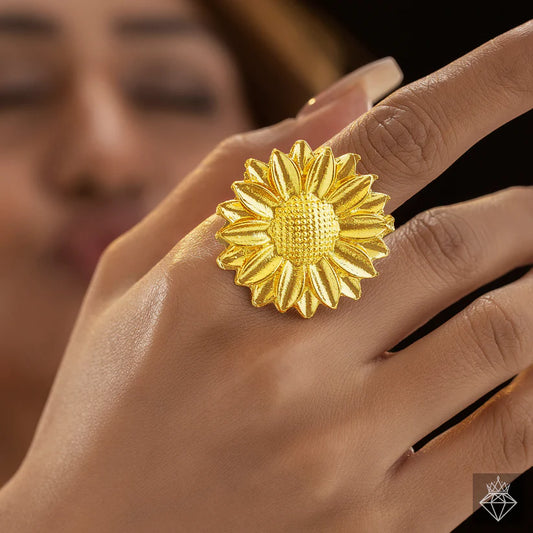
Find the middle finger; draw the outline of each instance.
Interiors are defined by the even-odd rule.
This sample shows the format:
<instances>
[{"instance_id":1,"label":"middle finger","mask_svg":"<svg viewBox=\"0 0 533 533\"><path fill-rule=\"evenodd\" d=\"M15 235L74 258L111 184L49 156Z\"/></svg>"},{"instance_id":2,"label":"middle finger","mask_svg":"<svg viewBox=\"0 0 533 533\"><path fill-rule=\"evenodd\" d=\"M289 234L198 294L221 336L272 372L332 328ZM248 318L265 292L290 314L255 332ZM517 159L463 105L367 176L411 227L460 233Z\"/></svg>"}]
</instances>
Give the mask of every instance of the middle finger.
<instances>
[{"instance_id":1,"label":"middle finger","mask_svg":"<svg viewBox=\"0 0 533 533\"><path fill-rule=\"evenodd\" d=\"M363 298L353 306L343 306L337 313L336 321L341 319L345 326L336 336L348 346L352 346L354 335L359 338L358 345L364 344L369 357L390 349L439 312L469 293L515 268L533 261L533 187L513 187L475 200L430 210L419 215L386 238L392 253L380 263L380 276L365 282ZM357 324L352 324L356 308L359 313ZM372 335L364 335L364 331L374 331Z\"/></svg>"}]
</instances>

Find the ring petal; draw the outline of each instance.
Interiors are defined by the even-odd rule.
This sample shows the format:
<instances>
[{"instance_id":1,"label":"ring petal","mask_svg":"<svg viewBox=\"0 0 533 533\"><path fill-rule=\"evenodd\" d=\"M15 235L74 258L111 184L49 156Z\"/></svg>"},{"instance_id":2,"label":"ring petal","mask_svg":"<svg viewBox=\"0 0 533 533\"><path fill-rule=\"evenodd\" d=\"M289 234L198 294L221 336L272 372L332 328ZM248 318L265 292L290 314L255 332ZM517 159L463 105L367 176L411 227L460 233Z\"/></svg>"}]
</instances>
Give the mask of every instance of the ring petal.
<instances>
[{"instance_id":1,"label":"ring petal","mask_svg":"<svg viewBox=\"0 0 533 533\"><path fill-rule=\"evenodd\" d=\"M252 296L252 304L257 307L260 307L268 304L274 301L275 297L275 276L271 276L258 284L254 284L251 288Z\"/></svg>"},{"instance_id":2,"label":"ring petal","mask_svg":"<svg viewBox=\"0 0 533 533\"><path fill-rule=\"evenodd\" d=\"M267 232L270 222L266 221L250 219L241 219L223 228L218 232L217 236L221 238L230 244L244 246L254 246L269 243L271 240Z\"/></svg>"},{"instance_id":3,"label":"ring petal","mask_svg":"<svg viewBox=\"0 0 533 533\"><path fill-rule=\"evenodd\" d=\"M230 270L235 269L242 266L247 257L250 255L249 251L245 248L238 246L229 246L221 252L217 258L217 263L222 269L226 270Z\"/></svg>"},{"instance_id":4,"label":"ring petal","mask_svg":"<svg viewBox=\"0 0 533 533\"><path fill-rule=\"evenodd\" d=\"M243 206L254 214L266 218L271 219L274 215L274 209L279 205L280 201L271 191L264 186L258 183L253 183L241 181L233 183L232 188Z\"/></svg>"},{"instance_id":5,"label":"ring petal","mask_svg":"<svg viewBox=\"0 0 533 533\"><path fill-rule=\"evenodd\" d=\"M303 171L305 171L308 164L313 158L313 152L310 146L306 141L302 140L297 140L294 144L291 149L289 154L291 158L299 167Z\"/></svg>"},{"instance_id":6,"label":"ring petal","mask_svg":"<svg viewBox=\"0 0 533 533\"><path fill-rule=\"evenodd\" d=\"M360 278L368 278L376 276L377 273L369 257L362 250L340 240L336 244L333 252L330 252L330 257L332 261L347 273Z\"/></svg>"},{"instance_id":7,"label":"ring petal","mask_svg":"<svg viewBox=\"0 0 533 533\"><path fill-rule=\"evenodd\" d=\"M312 286L316 295L323 304L331 308L336 308L338 304L341 293L339 281L337 274L327 258L321 258L318 263L310 265L309 264L308 271Z\"/></svg>"},{"instance_id":8,"label":"ring petal","mask_svg":"<svg viewBox=\"0 0 533 533\"><path fill-rule=\"evenodd\" d=\"M296 308L301 315L305 318L311 318L315 313L317 309L320 302L316 296L310 290L306 290L296 305Z\"/></svg>"},{"instance_id":9,"label":"ring petal","mask_svg":"<svg viewBox=\"0 0 533 533\"><path fill-rule=\"evenodd\" d=\"M389 250L382 238L378 237L373 238L358 240L356 246L358 247L362 247L367 255L372 259L377 259L385 257L389 254Z\"/></svg>"},{"instance_id":10,"label":"ring petal","mask_svg":"<svg viewBox=\"0 0 533 533\"><path fill-rule=\"evenodd\" d=\"M388 235L390 233L394 231L395 227L394 228L395 220L393 216L389 214L384 217L387 229L384 235Z\"/></svg>"},{"instance_id":11,"label":"ring petal","mask_svg":"<svg viewBox=\"0 0 533 533\"><path fill-rule=\"evenodd\" d=\"M217 205L217 214L225 219L229 222L234 222L242 218L249 217L250 213L245 209L241 203L235 200L230 200Z\"/></svg>"},{"instance_id":12,"label":"ring petal","mask_svg":"<svg viewBox=\"0 0 533 533\"><path fill-rule=\"evenodd\" d=\"M286 260L283 266L277 283L276 292L276 305L281 312L285 312L297 302L302 296L305 285L305 270L304 266L299 266L293 265L290 261Z\"/></svg>"},{"instance_id":13,"label":"ring petal","mask_svg":"<svg viewBox=\"0 0 533 533\"><path fill-rule=\"evenodd\" d=\"M310 168L304 185L306 192L311 193L322 199L326 194L334 181L335 177L336 166L334 157L330 147L324 147L324 148L315 159Z\"/></svg>"},{"instance_id":14,"label":"ring petal","mask_svg":"<svg viewBox=\"0 0 533 533\"><path fill-rule=\"evenodd\" d=\"M335 212L339 215L344 212L354 208L366 197L374 180L374 175L365 175L363 176L358 176L343 183L327 195L327 201L333 205Z\"/></svg>"},{"instance_id":15,"label":"ring petal","mask_svg":"<svg viewBox=\"0 0 533 533\"><path fill-rule=\"evenodd\" d=\"M263 247L248 259L239 271L236 279L239 284L248 285L255 283L260 282L272 275L277 269L284 259L276 254L274 245L273 245Z\"/></svg>"},{"instance_id":16,"label":"ring petal","mask_svg":"<svg viewBox=\"0 0 533 533\"><path fill-rule=\"evenodd\" d=\"M363 239L375 237L383 234L388 229L384 217L377 215L359 215L355 214L348 218L339 219L340 235L342 238L353 239Z\"/></svg>"},{"instance_id":17,"label":"ring petal","mask_svg":"<svg viewBox=\"0 0 533 533\"><path fill-rule=\"evenodd\" d=\"M251 158L246 161L245 166L245 178L251 181L260 183L265 186L269 187L270 185L268 177L268 165L262 161L255 159Z\"/></svg>"},{"instance_id":18,"label":"ring petal","mask_svg":"<svg viewBox=\"0 0 533 533\"><path fill-rule=\"evenodd\" d=\"M341 181L349 177L356 177L356 165L361 159L359 155L353 153L349 153L340 156L336 159L337 171L336 169L337 176L337 180Z\"/></svg>"},{"instance_id":19,"label":"ring petal","mask_svg":"<svg viewBox=\"0 0 533 533\"><path fill-rule=\"evenodd\" d=\"M378 214L382 214L386 203L391 198L387 194L370 192L367 196L357 207L357 211L367 211Z\"/></svg>"},{"instance_id":20,"label":"ring petal","mask_svg":"<svg viewBox=\"0 0 533 533\"><path fill-rule=\"evenodd\" d=\"M287 200L292 196L301 193L301 177L299 169L290 157L279 150L275 149L272 153L270 161L270 166L271 180L280 195L283 199Z\"/></svg>"},{"instance_id":21,"label":"ring petal","mask_svg":"<svg viewBox=\"0 0 533 533\"><path fill-rule=\"evenodd\" d=\"M346 296L355 300L359 299L361 295L361 290L360 279L353 277L346 277L341 279L341 291L342 295Z\"/></svg>"}]
</instances>

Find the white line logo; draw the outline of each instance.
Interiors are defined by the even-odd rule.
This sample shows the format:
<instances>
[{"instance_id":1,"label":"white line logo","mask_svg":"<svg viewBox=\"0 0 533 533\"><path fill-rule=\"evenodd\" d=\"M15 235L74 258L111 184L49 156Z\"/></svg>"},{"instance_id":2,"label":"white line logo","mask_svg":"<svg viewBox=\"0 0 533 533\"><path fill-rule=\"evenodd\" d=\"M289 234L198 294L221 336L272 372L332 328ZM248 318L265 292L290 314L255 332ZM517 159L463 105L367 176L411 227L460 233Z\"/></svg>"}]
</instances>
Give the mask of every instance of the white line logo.
<instances>
[{"instance_id":1,"label":"white line logo","mask_svg":"<svg viewBox=\"0 0 533 533\"><path fill-rule=\"evenodd\" d=\"M500 480L498 475L496 482L491 482L486 485L488 492L479 503L498 523L518 502L508 493L510 484Z\"/></svg>"}]
</instances>

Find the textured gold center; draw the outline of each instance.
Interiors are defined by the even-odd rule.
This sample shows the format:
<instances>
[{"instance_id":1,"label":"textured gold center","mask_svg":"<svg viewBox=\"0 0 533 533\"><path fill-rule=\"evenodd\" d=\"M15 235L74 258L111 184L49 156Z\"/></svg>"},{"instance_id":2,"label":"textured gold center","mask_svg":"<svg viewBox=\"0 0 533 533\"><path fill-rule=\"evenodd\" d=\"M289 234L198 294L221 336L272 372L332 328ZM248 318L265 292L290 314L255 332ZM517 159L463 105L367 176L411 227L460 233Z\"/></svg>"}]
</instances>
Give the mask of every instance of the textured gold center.
<instances>
[{"instance_id":1,"label":"textured gold center","mask_svg":"<svg viewBox=\"0 0 533 533\"><path fill-rule=\"evenodd\" d=\"M269 231L279 255L289 260L295 265L310 264L316 263L326 253L333 250L339 231L339 225L332 206L320 200L312 194L302 194L290 198L286 203L276 209L274 218L270 226Z\"/></svg>"}]
</instances>

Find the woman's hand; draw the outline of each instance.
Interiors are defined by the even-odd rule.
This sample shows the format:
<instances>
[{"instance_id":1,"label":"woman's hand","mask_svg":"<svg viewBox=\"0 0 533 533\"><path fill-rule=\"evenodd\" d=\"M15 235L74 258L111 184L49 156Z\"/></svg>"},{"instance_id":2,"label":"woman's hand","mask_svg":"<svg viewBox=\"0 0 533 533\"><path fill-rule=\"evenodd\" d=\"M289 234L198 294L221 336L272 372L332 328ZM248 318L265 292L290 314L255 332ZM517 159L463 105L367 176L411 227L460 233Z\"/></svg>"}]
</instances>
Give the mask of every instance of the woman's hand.
<instances>
[{"instance_id":1,"label":"woman's hand","mask_svg":"<svg viewBox=\"0 0 533 533\"><path fill-rule=\"evenodd\" d=\"M453 302L513 268L530 263L533 255L533 188L513 188L471 201L423 213L386 238L392 254L379 263L380 277L366 282L359 302L342 301L337 312L322 311L310 320L250 306L248 290L235 287L230 274L219 269L214 261L221 248L213 236L222 223L214 216L200 223L230 193L229 184L239 177L246 157L265 158L274 146L286 150L299 137L322 143L320 128L339 110L329 106L266 130L232 138L222 145L148 218L109 247L97 269L33 444L23 466L0 496L2 531L57 531L398 531L450 530L472 512L472 473L477 472L522 472L533 465L533 275L484 295L434 332L393 355L386 351ZM353 150L361 155L364 169L381 175L376 188L391 195L394 209L432 180L478 140L532 106L533 25L529 23L498 38L430 76L399 90L327 142L337 154ZM490 390L517 373L515 380L468 418L413 454L409 447Z\"/></svg>"}]
</instances>

